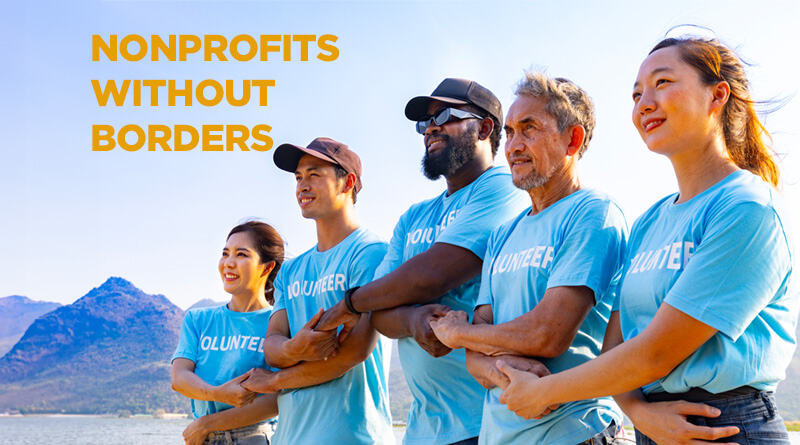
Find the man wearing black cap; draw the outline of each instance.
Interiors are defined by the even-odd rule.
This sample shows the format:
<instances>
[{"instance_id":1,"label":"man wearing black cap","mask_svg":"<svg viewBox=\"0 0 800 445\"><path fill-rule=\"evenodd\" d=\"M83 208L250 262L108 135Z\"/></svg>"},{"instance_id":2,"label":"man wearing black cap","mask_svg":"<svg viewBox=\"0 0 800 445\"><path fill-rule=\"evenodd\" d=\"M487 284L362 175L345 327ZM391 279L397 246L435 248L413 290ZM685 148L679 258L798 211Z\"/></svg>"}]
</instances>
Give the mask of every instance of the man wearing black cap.
<instances>
[{"instance_id":1,"label":"man wearing black cap","mask_svg":"<svg viewBox=\"0 0 800 445\"><path fill-rule=\"evenodd\" d=\"M318 245L298 257L284 262L274 282L275 303L264 343L266 363L281 370L275 373L254 369L241 386L255 392L281 392L278 397L279 421L273 444L345 443L350 444L394 444L388 402L387 383L382 361L384 351L368 313L347 321L339 337L335 328L326 331L314 329L324 310L339 302L348 290L369 283L388 246L373 234L357 225L353 210L356 194L361 188L361 166L359 157L345 145L328 138L317 138L306 147L283 143L274 153L274 162L280 169L294 173L297 181L296 196L303 216L316 222Z\"/></svg>"},{"instance_id":2,"label":"man wearing black cap","mask_svg":"<svg viewBox=\"0 0 800 445\"><path fill-rule=\"evenodd\" d=\"M375 281L345 295L345 299L325 313L317 328L328 329L368 311L380 311L373 314L375 326L387 336L400 339L398 345L405 376L414 398L409 414L404 444L434 444L475 443L481 426L481 413L485 391L466 371L464 350L449 351L432 333L429 322L452 309L472 312L480 286L480 273L487 240L491 231L526 207L525 195L514 188L507 167L493 167L493 159L499 145L502 117L501 105L493 93L476 82L462 79L446 79L428 96L415 97L407 104L405 113L424 137L423 174L432 180L444 175L448 189L436 197L413 205L400 219L395 228L388 252L375 275Z\"/></svg>"}]
</instances>

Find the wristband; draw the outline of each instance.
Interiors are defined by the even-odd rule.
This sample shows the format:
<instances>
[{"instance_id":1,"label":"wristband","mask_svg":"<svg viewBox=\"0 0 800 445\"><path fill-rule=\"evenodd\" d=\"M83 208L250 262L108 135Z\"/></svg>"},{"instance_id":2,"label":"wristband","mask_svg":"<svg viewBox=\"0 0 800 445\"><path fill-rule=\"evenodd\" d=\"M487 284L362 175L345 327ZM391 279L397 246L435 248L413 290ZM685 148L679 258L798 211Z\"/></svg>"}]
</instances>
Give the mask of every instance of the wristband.
<instances>
[{"instance_id":1,"label":"wristband","mask_svg":"<svg viewBox=\"0 0 800 445\"><path fill-rule=\"evenodd\" d=\"M360 288L360 286L356 286L347 290L344 295L344 301L347 308L351 313L357 315L362 314L354 308L352 301L352 296L354 292Z\"/></svg>"}]
</instances>

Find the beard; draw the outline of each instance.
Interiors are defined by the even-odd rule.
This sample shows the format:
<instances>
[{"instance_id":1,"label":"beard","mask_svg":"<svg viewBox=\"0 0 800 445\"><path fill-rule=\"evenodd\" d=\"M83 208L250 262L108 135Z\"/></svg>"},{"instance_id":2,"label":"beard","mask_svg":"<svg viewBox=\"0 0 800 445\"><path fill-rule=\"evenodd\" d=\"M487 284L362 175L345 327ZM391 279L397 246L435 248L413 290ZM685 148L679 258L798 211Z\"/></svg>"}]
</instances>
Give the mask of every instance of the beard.
<instances>
[{"instance_id":1,"label":"beard","mask_svg":"<svg viewBox=\"0 0 800 445\"><path fill-rule=\"evenodd\" d=\"M515 187L524 191L528 191L535 188L540 187L547 183L553 175L548 176L542 175L537 172L532 172L526 176L518 178L513 178L512 176L512 181Z\"/></svg>"},{"instance_id":2,"label":"beard","mask_svg":"<svg viewBox=\"0 0 800 445\"><path fill-rule=\"evenodd\" d=\"M435 180L442 176L446 178L451 176L475 157L475 149L478 139L478 128L474 125L469 125L467 129L459 135L454 137L444 134L438 135L448 144L436 154L431 154L426 151L422 161L422 172L429 180Z\"/></svg>"}]
</instances>

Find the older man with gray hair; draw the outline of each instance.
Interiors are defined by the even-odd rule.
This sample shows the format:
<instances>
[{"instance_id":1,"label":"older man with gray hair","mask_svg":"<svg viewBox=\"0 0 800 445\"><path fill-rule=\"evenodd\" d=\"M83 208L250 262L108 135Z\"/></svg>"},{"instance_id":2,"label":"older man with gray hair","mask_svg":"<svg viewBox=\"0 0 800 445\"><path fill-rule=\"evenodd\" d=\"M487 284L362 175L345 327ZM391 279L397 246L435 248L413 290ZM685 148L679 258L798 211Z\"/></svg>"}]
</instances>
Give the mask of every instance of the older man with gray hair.
<instances>
[{"instance_id":1,"label":"older man with gray hair","mask_svg":"<svg viewBox=\"0 0 800 445\"><path fill-rule=\"evenodd\" d=\"M505 152L511 171L514 185L528 192L532 206L493 232L489 239L481 279L481 285L472 325L464 311L452 311L430 324L441 342L450 347L467 349L467 369L488 391L484 401L480 439L481 444L593 444L612 443L621 418L619 410L610 398L583 400L555 407L540 419L524 420L497 401L508 380L501 370L505 366L523 369L535 367L534 357L554 373L585 363L599 354L612 302L614 285L623 261L627 226L620 208L605 194L581 187L576 164L587 148L595 123L592 102L586 93L571 81L530 71L516 88L516 98L505 120L506 143Z\"/></svg>"}]
</instances>

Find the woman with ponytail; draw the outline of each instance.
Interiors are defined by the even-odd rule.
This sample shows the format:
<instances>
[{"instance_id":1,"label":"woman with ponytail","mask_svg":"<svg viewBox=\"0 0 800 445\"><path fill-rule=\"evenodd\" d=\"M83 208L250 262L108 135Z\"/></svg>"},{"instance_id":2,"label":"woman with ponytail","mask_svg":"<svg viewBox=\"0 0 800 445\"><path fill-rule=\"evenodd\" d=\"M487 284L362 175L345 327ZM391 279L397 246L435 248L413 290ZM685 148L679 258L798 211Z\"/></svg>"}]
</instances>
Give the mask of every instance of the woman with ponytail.
<instances>
[{"instance_id":1,"label":"woman with ponytail","mask_svg":"<svg viewBox=\"0 0 800 445\"><path fill-rule=\"evenodd\" d=\"M778 169L767 146L768 136L755 112L743 66L736 54L717 40L686 38L664 40L656 45L641 65L633 90L633 123L649 149L670 159L680 191L661 200L641 215L632 228L624 267L601 356L581 366L542 378L512 368L500 360L497 367L511 379L500 400L522 417L537 417L550 405L612 394L636 426L638 444L702 443L789 444L786 428L775 406L773 392L784 377L796 343L795 334L799 303L797 289L792 284L792 244L787 238L785 218L777 199Z\"/></svg>"},{"instance_id":2,"label":"woman with ponytail","mask_svg":"<svg viewBox=\"0 0 800 445\"><path fill-rule=\"evenodd\" d=\"M194 420L183 433L186 444L266 445L272 430L268 420L277 415L277 394L258 395L241 387L240 383L248 377L252 368L267 368L263 350L263 342L273 304L272 284L284 258L284 242L275 229L265 223L250 221L235 227L230 231L218 265L224 289L232 297L226 305L189 310L185 315L178 346L172 360L172 388L190 398Z\"/></svg>"}]
</instances>

